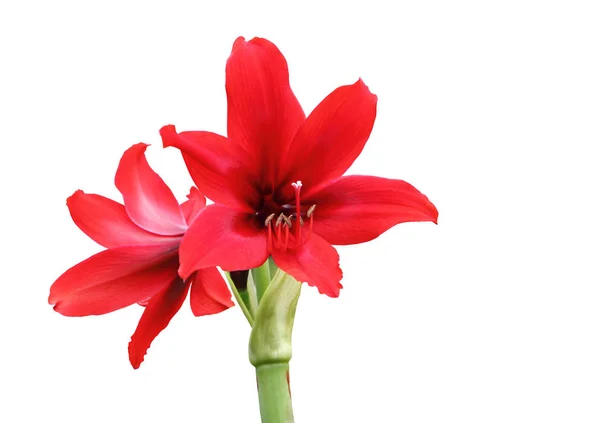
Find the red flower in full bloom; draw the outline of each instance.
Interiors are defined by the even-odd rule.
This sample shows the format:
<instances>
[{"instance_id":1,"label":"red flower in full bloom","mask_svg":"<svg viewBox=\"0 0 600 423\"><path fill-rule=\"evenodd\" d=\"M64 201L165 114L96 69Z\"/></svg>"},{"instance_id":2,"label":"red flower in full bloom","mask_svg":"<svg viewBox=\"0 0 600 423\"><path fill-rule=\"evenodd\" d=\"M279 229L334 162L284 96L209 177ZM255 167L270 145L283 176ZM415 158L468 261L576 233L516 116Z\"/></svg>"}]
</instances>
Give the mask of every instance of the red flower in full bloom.
<instances>
[{"instance_id":1,"label":"red flower in full bloom","mask_svg":"<svg viewBox=\"0 0 600 423\"><path fill-rule=\"evenodd\" d=\"M398 223L414 221L437 221L438 213L434 205L414 187L403 181L370 176L342 176L362 151L374 125L377 99L360 79L352 85L339 87L329 94L307 118L290 87L286 60L274 44L264 39L255 38L247 42L241 37L235 42L226 66L227 118L227 138L210 132L178 132L170 125L160 129L164 145L179 147L195 184L213 201L191 226L182 241L180 274L187 277L198 269L218 265L229 271L256 268L270 256L281 269L296 278L318 288L320 292L334 297L339 296L341 273L338 253L332 245L356 244L371 240Z\"/></svg>"},{"instance_id":2,"label":"red flower in full bloom","mask_svg":"<svg viewBox=\"0 0 600 423\"><path fill-rule=\"evenodd\" d=\"M133 367L138 368L153 339L163 330L181 307L189 290L192 313L197 316L215 314L232 306L231 294L216 267L206 267L190 274L184 281L178 275L179 260L178 251L181 240L188 227L206 206L206 199L196 188L192 188L187 201L180 205L167 185L149 166L144 154L147 145L140 143L129 148L123 155L116 173L115 184L123 196L124 206L103 196L76 191L66 202L76 225L92 239L107 249L70 268L55 281L50 290L49 301L57 312L67 316L81 316L105 314L136 303L144 305L145 309L129 345L129 358Z\"/></svg>"}]
</instances>

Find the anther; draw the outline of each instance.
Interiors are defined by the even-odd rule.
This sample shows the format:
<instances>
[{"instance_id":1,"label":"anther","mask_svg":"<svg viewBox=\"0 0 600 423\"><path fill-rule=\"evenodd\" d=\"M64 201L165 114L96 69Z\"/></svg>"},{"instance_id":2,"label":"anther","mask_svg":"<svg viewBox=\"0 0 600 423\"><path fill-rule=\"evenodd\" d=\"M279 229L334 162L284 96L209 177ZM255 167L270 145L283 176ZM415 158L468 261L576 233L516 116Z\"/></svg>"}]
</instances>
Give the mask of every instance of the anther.
<instances>
[{"instance_id":1,"label":"anther","mask_svg":"<svg viewBox=\"0 0 600 423\"><path fill-rule=\"evenodd\" d=\"M278 217L275 223L276 228L277 227L281 224L284 219L286 219L285 215L282 212Z\"/></svg>"},{"instance_id":2,"label":"anther","mask_svg":"<svg viewBox=\"0 0 600 423\"><path fill-rule=\"evenodd\" d=\"M269 224L274 217L275 217L275 213L273 213L269 215L266 219L264 223L265 223L265 226L269 226Z\"/></svg>"},{"instance_id":3,"label":"anther","mask_svg":"<svg viewBox=\"0 0 600 423\"><path fill-rule=\"evenodd\" d=\"M306 213L306 216L310 218L316 207L316 204L312 204L314 205L310 206Z\"/></svg>"},{"instance_id":4,"label":"anther","mask_svg":"<svg viewBox=\"0 0 600 423\"><path fill-rule=\"evenodd\" d=\"M283 217L283 222L284 220L286 224L291 230L292 226L292 223L290 218L282 214L281 216Z\"/></svg>"}]
</instances>

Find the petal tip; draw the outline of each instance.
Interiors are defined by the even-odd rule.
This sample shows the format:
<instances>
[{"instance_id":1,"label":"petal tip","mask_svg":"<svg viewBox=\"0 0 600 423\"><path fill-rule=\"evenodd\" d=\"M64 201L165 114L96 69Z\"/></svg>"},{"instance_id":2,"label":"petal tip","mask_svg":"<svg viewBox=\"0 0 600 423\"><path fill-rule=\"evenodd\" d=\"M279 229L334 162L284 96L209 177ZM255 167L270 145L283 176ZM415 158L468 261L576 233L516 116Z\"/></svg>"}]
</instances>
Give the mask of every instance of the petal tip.
<instances>
[{"instance_id":1,"label":"petal tip","mask_svg":"<svg viewBox=\"0 0 600 423\"><path fill-rule=\"evenodd\" d=\"M79 189L78 189L71 195L66 199L66 203L68 207L69 206L71 202L75 200L76 198L82 196L80 195L85 195L85 193L83 190Z\"/></svg>"},{"instance_id":2,"label":"petal tip","mask_svg":"<svg viewBox=\"0 0 600 423\"><path fill-rule=\"evenodd\" d=\"M368 86L364 81L363 79L359 77L356 83L352 85L366 92L365 94L366 94L370 95L373 101L377 103L378 97L373 93L372 93Z\"/></svg>"},{"instance_id":3,"label":"petal tip","mask_svg":"<svg viewBox=\"0 0 600 423\"><path fill-rule=\"evenodd\" d=\"M70 317L75 317L76 315L68 312L68 308L64 307L63 301L55 299L56 298L49 297L48 301L53 307L53 311L57 312L63 316Z\"/></svg>"},{"instance_id":4,"label":"petal tip","mask_svg":"<svg viewBox=\"0 0 600 423\"><path fill-rule=\"evenodd\" d=\"M130 355L129 360L132 367L135 370L139 369L140 366L143 361L143 358L133 357Z\"/></svg>"},{"instance_id":5,"label":"petal tip","mask_svg":"<svg viewBox=\"0 0 600 423\"><path fill-rule=\"evenodd\" d=\"M163 148L174 146L176 143L174 139L178 135L175 126L171 124L162 127L159 131L163 144Z\"/></svg>"},{"instance_id":6,"label":"petal tip","mask_svg":"<svg viewBox=\"0 0 600 423\"><path fill-rule=\"evenodd\" d=\"M178 274L183 280L187 280L193 274L194 270L190 271L189 265L184 267L184 264L180 263L178 270ZM180 254L180 262L182 258Z\"/></svg>"},{"instance_id":7,"label":"petal tip","mask_svg":"<svg viewBox=\"0 0 600 423\"><path fill-rule=\"evenodd\" d=\"M331 298L338 298L343 287L342 285L338 283L338 286L329 288L324 290L322 290L320 286L316 286L320 294L323 294Z\"/></svg>"},{"instance_id":8,"label":"petal tip","mask_svg":"<svg viewBox=\"0 0 600 423\"><path fill-rule=\"evenodd\" d=\"M215 315L220 313L236 305L229 298L228 301L221 301L212 303L210 308L200 308L202 309L192 307L192 314L196 317L201 317L211 315Z\"/></svg>"},{"instance_id":9,"label":"petal tip","mask_svg":"<svg viewBox=\"0 0 600 423\"><path fill-rule=\"evenodd\" d=\"M134 152L138 154L144 153L148 146L150 146L151 145L143 142L140 142L133 145L125 151L127 152L132 151L130 152Z\"/></svg>"},{"instance_id":10,"label":"petal tip","mask_svg":"<svg viewBox=\"0 0 600 423\"><path fill-rule=\"evenodd\" d=\"M193 186L190 189L189 193L186 197L189 199L191 199L196 196L198 195L202 195L198 189L197 187Z\"/></svg>"},{"instance_id":11,"label":"petal tip","mask_svg":"<svg viewBox=\"0 0 600 423\"><path fill-rule=\"evenodd\" d=\"M128 345L128 351L129 359L130 363L135 370L139 369L140 365L144 360L145 356L147 353L148 348L144 349L140 349L133 337L132 337Z\"/></svg>"},{"instance_id":12,"label":"petal tip","mask_svg":"<svg viewBox=\"0 0 600 423\"><path fill-rule=\"evenodd\" d=\"M433 203L429 202L430 203L431 221L432 222L437 225L438 225L438 222L439 212L437 208Z\"/></svg>"},{"instance_id":13,"label":"petal tip","mask_svg":"<svg viewBox=\"0 0 600 423\"><path fill-rule=\"evenodd\" d=\"M241 36L240 36L235 39L235 40L232 47L232 53L246 43L245 37Z\"/></svg>"}]
</instances>

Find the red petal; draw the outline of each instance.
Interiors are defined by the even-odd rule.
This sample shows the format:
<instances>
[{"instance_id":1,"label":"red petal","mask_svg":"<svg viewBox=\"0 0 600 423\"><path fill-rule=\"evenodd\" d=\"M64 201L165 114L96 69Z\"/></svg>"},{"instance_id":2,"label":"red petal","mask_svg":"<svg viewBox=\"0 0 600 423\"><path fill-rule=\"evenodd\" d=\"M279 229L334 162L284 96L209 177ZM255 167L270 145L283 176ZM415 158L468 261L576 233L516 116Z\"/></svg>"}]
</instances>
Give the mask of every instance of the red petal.
<instances>
[{"instance_id":1,"label":"red petal","mask_svg":"<svg viewBox=\"0 0 600 423\"><path fill-rule=\"evenodd\" d=\"M144 155L147 144L140 143L131 147L124 153L115 176L115 184L123 196L126 210L132 221L142 228L154 233L164 235L176 235L184 233L187 226L179 205L172 192L160 177L150 167Z\"/></svg>"},{"instance_id":2,"label":"red petal","mask_svg":"<svg viewBox=\"0 0 600 423\"><path fill-rule=\"evenodd\" d=\"M190 303L192 311L195 316L199 316L215 314L226 310L234 305L231 298L231 294L223 278L219 272L215 267L198 270L192 277L192 285L190 297Z\"/></svg>"},{"instance_id":3,"label":"red petal","mask_svg":"<svg viewBox=\"0 0 600 423\"><path fill-rule=\"evenodd\" d=\"M206 198L200 192L196 187L192 187L189 194L187 196L188 200L181 204L181 208L184 214L187 223L189 226L195 218L206 205Z\"/></svg>"},{"instance_id":4,"label":"red petal","mask_svg":"<svg viewBox=\"0 0 600 423\"><path fill-rule=\"evenodd\" d=\"M438 211L428 198L411 185L404 181L370 176L347 176L339 179L304 200L308 203L317 204L314 214L314 231L332 244L339 245L356 244L371 240L395 225L403 222L426 221L437 223Z\"/></svg>"},{"instance_id":5,"label":"red petal","mask_svg":"<svg viewBox=\"0 0 600 423\"><path fill-rule=\"evenodd\" d=\"M269 254L267 250L266 231L264 227L256 224L254 216L219 205L210 205L197 217L184 236L180 249L180 267L179 272L184 278L188 278L194 271L208 267L219 266L225 271L243 270L257 267L265 261Z\"/></svg>"},{"instance_id":6,"label":"red petal","mask_svg":"<svg viewBox=\"0 0 600 423\"><path fill-rule=\"evenodd\" d=\"M361 79L354 84L337 88L322 101L308 117L294 138L287 155L287 163L285 167L288 171L286 180L299 180L309 189L343 175L362 151L374 125L376 114L377 97L371 93Z\"/></svg>"},{"instance_id":7,"label":"red petal","mask_svg":"<svg viewBox=\"0 0 600 423\"><path fill-rule=\"evenodd\" d=\"M290 86L287 62L276 46L266 39L256 38L246 42L243 37L239 37L235 42L226 66L226 85L228 108L228 138L244 147L256 165L263 173L262 186L274 181L281 166L281 161L294 135L305 119L304 113Z\"/></svg>"},{"instance_id":8,"label":"red petal","mask_svg":"<svg viewBox=\"0 0 600 423\"><path fill-rule=\"evenodd\" d=\"M49 303L55 305L54 309L63 315L74 316L104 314L145 300L163 288L165 284L177 276L177 256L173 246L134 246L127 246L106 250L95 255L69 269L55 281L50 290Z\"/></svg>"},{"instance_id":9,"label":"red petal","mask_svg":"<svg viewBox=\"0 0 600 423\"><path fill-rule=\"evenodd\" d=\"M189 172L194 182L204 194L215 202L237 208L250 210L249 204L254 204L258 195L253 185L254 178L248 173L246 164L247 156L241 149L224 137L210 132L196 131L177 133L174 125L168 125L160 129L164 147L172 146L180 149Z\"/></svg>"},{"instance_id":10,"label":"red petal","mask_svg":"<svg viewBox=\"0 0 600 423\"><path fill-rule=\"evenodd\" d=\"M339 256L335 248L322 238L313 233L305 244L295 249L290 249L286 251L277 250L273 250L272 255L276 265L299 281L305 282L311 286L316 286L320 293L333 297L338 297L342 286L340 282L342 278L342 272L339 266Z\"/></svg>"},{"instance_id":11,"label":"red petal","mask_svg":"<svg viewBox=\"0 0 600 423\"><path fill-rule=\"evenodd\" d=\"M133 223L127 214L124 206L114 201L102 196L94 194L87 194L79 190L67 199L67 205L73 220L78 227L92 239L101 245L108 248L130 245L141 245L171 243L179 238L176 238L156 235L145 230Z\"/></svg>"},{"instance_id":12,"label":"red petal","mask_svg":"<svg viewBox=\"0 0 600 423\"><path fill-rule=\"evenodd\" d=\"M167 327L172 318L180 309L187 295L190 283L185 283L178 276L174 281L170 283L161 291L152 297L148 303L142 315L138 325L132 337L128 347L130 362L135 370L137 369L143 361L146 353L152 342L161 331Z\"/></svg>"}]
</instances>

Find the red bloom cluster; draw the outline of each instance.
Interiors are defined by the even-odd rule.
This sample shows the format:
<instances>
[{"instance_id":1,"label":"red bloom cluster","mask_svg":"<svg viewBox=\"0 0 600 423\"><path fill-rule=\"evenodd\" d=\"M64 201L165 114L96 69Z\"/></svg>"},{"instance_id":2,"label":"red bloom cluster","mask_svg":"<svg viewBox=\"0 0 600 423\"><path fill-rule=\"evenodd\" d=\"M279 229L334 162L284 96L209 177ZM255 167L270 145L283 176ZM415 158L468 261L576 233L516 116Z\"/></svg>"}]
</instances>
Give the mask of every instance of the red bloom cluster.
<instances>
[{"instance_id":1,"label":"red bloom cluster","mask_svg":"<svg viewBox=\"0 0 600 423\"><path fill-rule=\"evenodd\" d=\"M124 206L101 196L77 192L66 201L74 221L81 230L107 249L69 269L52 286L49 300L57 312L70 316L103 314L137 303L146 307L129 347L130 361L137 368L151 342L180 308L189 290L192 311L197 316L217 313L233 305L229 291L216 266L228 272L256 268L271 256L279 268L331 297L339 296L342 276L338 253L332 245L356 244L371 240L398 223L416 221L437 221L438 213L434 205L413 186L403 181L370 176L342 176L362 151L374 125L377 98L361 80L333 91L306 117L290 86L286 60L274 44L264 39L256 38L249 41L238 38L226 66L227 118L227 137L204 131L177 132L171 124L160 130L164 145L179 148L195 184L214 204L207 206L203 194L193 187L187 201L180 205L162 179L151 170L144 156L146 144L136 144L124 153L114 182L123 196Z\"/></svg>"},{"instance_id":2,"label":"red bloom cluster","mask_svg":"<svg viewBox=\"0 0 600 423\"><path fill-rule=\"evenodd\" d=\"M57 279L51 287L49 301L57 312L67 316L80 316L105 314L138 303L146 307L129 345L129 355L132 366L138 369L151 342L167 325L180 308L189 291L192 312L197 316L215 314L233 306L229 290L219 272L214 266L201 269L183 279L178 275L179 261L179 249L182 237L188 227L205 207L206 199L196 188L192 188L187 201L180 205L166 184L149 166L144 155L146 144L136 144L126 151L121 159L115 178L115 184L123 196L124 206L103 196L76 191L66 202L76 225L92 239L107 249L72 267Z\"/></svg>"}]
</instances>

